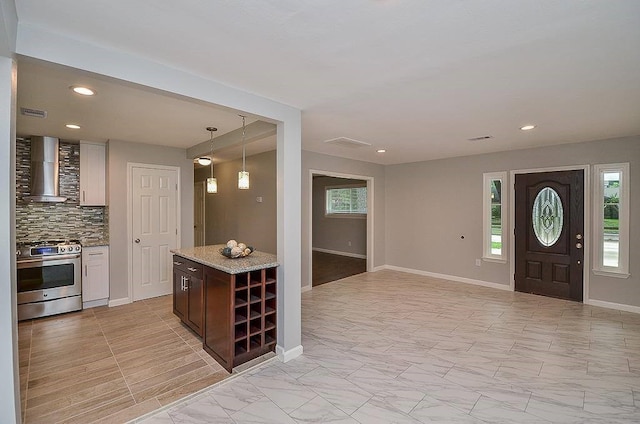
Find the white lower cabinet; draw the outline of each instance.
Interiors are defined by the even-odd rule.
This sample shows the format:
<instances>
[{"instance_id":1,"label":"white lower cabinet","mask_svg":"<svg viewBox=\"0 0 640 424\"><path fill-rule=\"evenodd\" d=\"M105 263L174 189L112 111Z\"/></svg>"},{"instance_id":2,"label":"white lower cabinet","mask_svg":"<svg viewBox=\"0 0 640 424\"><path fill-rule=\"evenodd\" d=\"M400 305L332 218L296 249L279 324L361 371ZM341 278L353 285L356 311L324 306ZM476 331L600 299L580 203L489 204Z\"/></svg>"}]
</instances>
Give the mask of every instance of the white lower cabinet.
<instances>
[{"instance_id":1,"label":"white lower cabinet","mask_svg":"<svg viewBox=\"0 0 640 424\"><path fill-rule=\"evenodd\" d=\"M96 246L94 247L84 247L82 253L82 290L83 308L89 308L108 304L109 296L109 246Z\"/></svg>"}]
</instances>

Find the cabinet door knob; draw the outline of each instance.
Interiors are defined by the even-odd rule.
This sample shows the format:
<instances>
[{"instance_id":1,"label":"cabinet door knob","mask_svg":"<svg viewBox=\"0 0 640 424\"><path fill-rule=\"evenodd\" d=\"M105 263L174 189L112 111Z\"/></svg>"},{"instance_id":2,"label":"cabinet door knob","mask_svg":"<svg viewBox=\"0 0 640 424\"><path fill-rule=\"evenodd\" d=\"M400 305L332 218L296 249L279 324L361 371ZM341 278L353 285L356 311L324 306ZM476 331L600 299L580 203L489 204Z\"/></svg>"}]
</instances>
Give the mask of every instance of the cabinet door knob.
<instances>
[{"instance_id":1,"label":"cabinet door knob","mask_svg":"<svg viewBox=\"0 0 640 424\"><path fill-rule=\"evenodd\" d=\"M134 241L134 242L139 244L141 240L138 238L137 237Z\"/></svg>"}]
</instances>

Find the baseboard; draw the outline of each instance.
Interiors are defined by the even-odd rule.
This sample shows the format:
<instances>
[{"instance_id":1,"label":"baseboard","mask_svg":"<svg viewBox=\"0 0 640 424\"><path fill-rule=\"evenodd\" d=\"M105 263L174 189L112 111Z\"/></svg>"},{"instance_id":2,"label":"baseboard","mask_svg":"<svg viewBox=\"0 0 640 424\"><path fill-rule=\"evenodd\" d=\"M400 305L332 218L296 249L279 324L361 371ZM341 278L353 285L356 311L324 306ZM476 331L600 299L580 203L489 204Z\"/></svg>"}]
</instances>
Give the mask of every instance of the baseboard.
<instances>
[{"instance_id":1,"label":"baseboard","mask_svg":"<svg viewBox=\"0 0 640 424\"><path fill-rule=\"evenodd\" d=\"M287 362L300 356L303 352L303 346L299 345L290 350L286 351L279 345L276 345L276 353L281 362Z\"/></svg>"},{"instance_id":2,"label":"baseboard","mask_svg":"<svg viewBox=\"0 0 640 424\"><path fill-rule=\"evenodd\" d=\"M387 269L389 269L384 265L380 266L374 266L371 272L376 272L381 271Z\"/></svg>"},{"instance_id":3,"label":"baseboard","mask_svg":"<svg viewBox=\"0 0 640 424\"><path fill-rule=\"evenodd\" d=\"M636 306L598 300L593 299L589 299L583 303L593 306L601 307L611 309L640 314L640 307Z\"/></svg>"},{"instance_id":4,"label":"baseboard","mask_svg":"<svg viewBox=\"0 0 640 424\"><path fill-rule=\"evenodd\" d=\"M315 247L311 249L314 251L331 254L343 256L356 258L363 259L367 259L366 255L339 251L332 250L320 248L315 248Z\"/></svg>"},{"instance_id":5,"label":"baseboard","mask_svg":"<svg viewBox=\"0 0 640 424\"><path fill-rule=\"evenodd\" d=\"M310 291L312 290L312 286L310 283L309 285L303 286L301 288L301 293L308 292L306 291Z\"/></svg>"},{"instance_id":6,"label":"baseboard","mask_svg":"<svg viewBox=\"0 0 640 424\"><path fill-rule=\"evenodd\" d=\"M123 298L111 300L109 300L108 306L111 307L119 306L131 303L131 302L130 298L126 297L128 298Z\"/></svg>"},{"instance_id":7,"label":"baseboard","mask_svg":"<svg viewBox=\"0 0 640 424\"><path fill-rule=\"evenodd\" d=\"M100 306L104 306L109 304L109 302L108 298L104 298L106 299L100 299L91 301L83 302L83 309L87 309L96 307Z\"/></svg>"},{"instance_id":8,"label":"baseboard","mask_svg":"<svg viewBox=\"0 0 640 424\"><path fill-rule=\"evenodd\" d=\"M507 291L511 291L510 285L506 284L507 285L496 283L456 276L436 273L425 271L406 268L390 265L386 265L377 268L392 270L425 276L433 278L441 279L475 285Z\"/></svg>"}]
</instances>

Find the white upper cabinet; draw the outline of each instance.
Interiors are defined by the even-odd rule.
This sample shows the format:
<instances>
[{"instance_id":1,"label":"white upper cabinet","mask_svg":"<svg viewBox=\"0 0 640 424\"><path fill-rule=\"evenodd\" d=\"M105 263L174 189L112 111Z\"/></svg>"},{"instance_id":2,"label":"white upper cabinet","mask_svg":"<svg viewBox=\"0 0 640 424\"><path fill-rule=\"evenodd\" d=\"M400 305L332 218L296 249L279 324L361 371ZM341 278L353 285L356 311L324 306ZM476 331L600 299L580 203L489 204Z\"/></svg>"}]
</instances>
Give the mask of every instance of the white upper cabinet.
<instances>
[{"instance_id":1,"label":"white upper cabinet","mask_svg":"<svg viewBox=\"0 0 640 424\"><path fill-rule=\"evenodd\" d=\"M81 206L106 206L106 145L102 143L95 143L80 141L80 187L79 200Z\"/></svg>"}]
</instances>

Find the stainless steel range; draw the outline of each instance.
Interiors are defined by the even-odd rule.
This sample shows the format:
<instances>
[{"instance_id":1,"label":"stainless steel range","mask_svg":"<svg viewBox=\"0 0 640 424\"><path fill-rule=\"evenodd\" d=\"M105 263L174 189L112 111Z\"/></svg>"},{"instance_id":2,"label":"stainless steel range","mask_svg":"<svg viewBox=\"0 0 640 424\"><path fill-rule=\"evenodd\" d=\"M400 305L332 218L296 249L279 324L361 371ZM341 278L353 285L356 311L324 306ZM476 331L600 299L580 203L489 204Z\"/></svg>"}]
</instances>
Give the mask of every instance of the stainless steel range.
<instances>
[{"instance_id":1,"label":"stainless steel range","mask_svg":"<svg viewBox=\"0 0 640 424\"><path fill-rule=\"evenodd\" d=\"M17 288L18 320L23 320L78 310L82 310L81 281L81 245L77 240L56 241L48 241L18 244L17 259Z\"/></svg>"}]
</instances>

